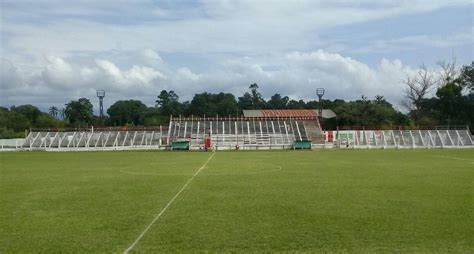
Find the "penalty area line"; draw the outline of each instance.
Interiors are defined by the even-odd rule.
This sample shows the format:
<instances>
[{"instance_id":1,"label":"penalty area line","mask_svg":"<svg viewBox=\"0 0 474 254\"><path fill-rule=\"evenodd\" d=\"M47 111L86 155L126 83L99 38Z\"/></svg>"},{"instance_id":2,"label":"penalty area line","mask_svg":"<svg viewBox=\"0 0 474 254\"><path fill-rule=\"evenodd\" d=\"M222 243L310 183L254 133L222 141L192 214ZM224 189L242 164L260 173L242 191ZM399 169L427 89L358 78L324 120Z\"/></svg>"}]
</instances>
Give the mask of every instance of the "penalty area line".
<instances>
[{"instance_id":1,"label":"penalty area line","mask_svg":"<svg viewBox=\"0 0 474 254\"><path fill-rule=\"evenodd\" d=\"M205 162L192 176L183 186L173 197L166 205L155 217L148 225L145 229L137 238L123 253L126 254L130 252L136 245L152 226L171 205L174 201L186 188L198 174L202 171L215 155L214 151L212 154Z\"/></svg>"}]
</instances>

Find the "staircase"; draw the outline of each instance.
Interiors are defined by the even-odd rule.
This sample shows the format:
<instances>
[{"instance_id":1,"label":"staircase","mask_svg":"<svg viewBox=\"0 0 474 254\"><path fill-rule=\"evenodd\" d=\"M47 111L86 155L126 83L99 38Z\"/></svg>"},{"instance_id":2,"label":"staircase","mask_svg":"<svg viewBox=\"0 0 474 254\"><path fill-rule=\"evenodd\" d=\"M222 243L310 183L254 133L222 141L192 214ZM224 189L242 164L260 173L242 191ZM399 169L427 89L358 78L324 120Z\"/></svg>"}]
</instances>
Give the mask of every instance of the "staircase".
<instances>
[{"instance_id":1,"label":"staircase","mask_svg":"<svg viewBox=\"0 0 474 254\"><path fill-rule=\"evenodd\" d=\"M303 122L307 132L308 139L312 141L313 144L320 144L324 143L324 136L320 126L318 120L307 120Z\"/></svg>"}]
</instances>

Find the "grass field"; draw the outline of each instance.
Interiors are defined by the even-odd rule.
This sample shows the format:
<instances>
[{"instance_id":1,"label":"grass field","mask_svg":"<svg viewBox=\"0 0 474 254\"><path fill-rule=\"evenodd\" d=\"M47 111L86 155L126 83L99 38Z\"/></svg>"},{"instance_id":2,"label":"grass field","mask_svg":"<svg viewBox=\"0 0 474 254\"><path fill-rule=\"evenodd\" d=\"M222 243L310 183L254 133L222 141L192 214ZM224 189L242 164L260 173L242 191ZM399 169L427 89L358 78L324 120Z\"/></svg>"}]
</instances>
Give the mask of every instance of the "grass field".
<instances>
[{"instance_id":1,"label":"grass field","mask_svg":"<svg viewBox=\"0 0 474 254\"><path fill-rule=\"evenodd\" d=\"M90 152L62 153L30 152L0 153L0 253L22 252L69 253L97 252L102 253L125 252L168 203L167 208L132 248L131 252L325 252L443 252L474 253L474 149L452 150L433 150L346 150L298 152L290 151L218 152L209 160L212 153L196 152ZM188 184L173 201L168 204L187 182Z\"/></svg>"}]
</instances>

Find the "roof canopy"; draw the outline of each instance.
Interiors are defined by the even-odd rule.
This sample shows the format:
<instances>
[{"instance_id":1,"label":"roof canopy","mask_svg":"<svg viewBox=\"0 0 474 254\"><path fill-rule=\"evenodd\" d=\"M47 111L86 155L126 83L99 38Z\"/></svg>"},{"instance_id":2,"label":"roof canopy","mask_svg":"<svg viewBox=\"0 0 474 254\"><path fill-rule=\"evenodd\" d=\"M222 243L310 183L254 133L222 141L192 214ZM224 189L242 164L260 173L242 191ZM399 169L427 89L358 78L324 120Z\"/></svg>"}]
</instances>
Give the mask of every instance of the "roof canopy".
<instances>
[{"instance_id":1,"label":"roof canopy","mask_svg":"<svg viewBox=\"0 0 474 254\"><path fill-rule=\"evenodd\" d=\"M252 117L273 118L314 118L318 117L318 109L263 109L261 110L243 110L244 117ZM322 113L322 118L331 118L336 116L332 110L324 109Z\"/></svg>"}]
</instances>

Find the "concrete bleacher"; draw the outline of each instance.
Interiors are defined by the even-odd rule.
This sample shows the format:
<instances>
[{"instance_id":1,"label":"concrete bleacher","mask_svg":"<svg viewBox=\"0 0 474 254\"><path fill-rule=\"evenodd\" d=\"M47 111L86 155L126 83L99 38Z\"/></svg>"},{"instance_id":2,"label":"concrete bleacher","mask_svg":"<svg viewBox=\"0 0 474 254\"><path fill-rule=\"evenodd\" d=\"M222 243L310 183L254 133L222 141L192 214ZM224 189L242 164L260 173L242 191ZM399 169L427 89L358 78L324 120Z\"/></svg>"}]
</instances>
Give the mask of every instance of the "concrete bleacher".
<instances>
[{"instance_id":1,"label":"concrete bleacher","mask_svg":"<svg viewBox=\"0 0 474 254\"><path fill-rule=\"evenodd\" d=\"M241 149L260 148L291 148L295 141L304 141L309 140L308 131L303 120L293 120L287 119L281 120L230 118L206 119L200 118L194 119L186 118L179 118L171 120L169 130L169 136L170 142L183 141L189 141L191 149L194 148L198 149L204 147L204 139L207 137L211 139L213 145L221 149L235 149L238 147Z\"/></svg>"},{"instance_id":2,"label":"concrete bleacher","mask_svg":"<svg viewBox=\"0 0 474 254\"><path fill-rule=\"evenodd\" d=\"M304 127L305 131L304 137L296 141L310 141L314 144L324 144L324 135L319 121L320 117L325 118L332 118L336 116L333 111L326 109L321 110L321 117L319 114L319 110L315 109L266 109L264 110L244 110L243 112L245 117L261 119L261 118L268 119L278 119L297 120L301 120L298 127L302 130L301 122Z\"/></svg>"},{"instance_id":3,"label":"concrete bleacher","mask_svg":"<svg viewBox=\"0 0 474 254\"><path fill-rule=\"evenodd\" d=\"M314 143L324 143L324 138L318 118L318 111L313 109L277 110L243 110L243 117L229 117L193 118L171 117L168 136L171 142L186 141L190 141L190 148L202 148L206 137L211 139L213 145L219 149L249 149L266 148L270 149L277 148L292 148L295 142L308 141Z\"/></svg>"}]
</instances>

